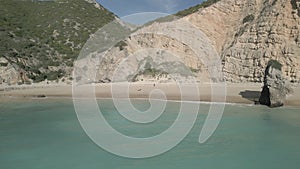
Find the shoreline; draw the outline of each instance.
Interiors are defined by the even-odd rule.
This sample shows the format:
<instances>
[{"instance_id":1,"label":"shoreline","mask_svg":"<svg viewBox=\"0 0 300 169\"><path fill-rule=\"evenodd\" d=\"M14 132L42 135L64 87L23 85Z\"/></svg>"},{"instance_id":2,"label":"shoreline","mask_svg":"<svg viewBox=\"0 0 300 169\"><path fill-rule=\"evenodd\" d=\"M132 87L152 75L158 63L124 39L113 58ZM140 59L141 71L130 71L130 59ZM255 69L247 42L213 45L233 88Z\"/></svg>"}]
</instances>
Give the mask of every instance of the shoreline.
<instances>
[{"instance_id":1,"label":"shoreline","mask_svg":"<svg viewBox=\"0 0 300 169\"><path fill-rule=\"evenodd\" d=\"M211 84L206 83L202 84L198 84L198 94L191 90L192 91L187 90L187 96L185 99L181 99L182 96L178 85L171 83L131 83L129 87L129 98L136 99L148 99L150 95L154 99L165 99L172 101L180 101L182 100L187 101L210 102L224 102L221 95L217 92L214 96L215 100L212 100L212 95ZM12 101L26 99L26 100L31 99L60 98L72 98L72 85L59 84L55 85L37 85L11 86L7 88L0 88L0 102L5 101ZM258 83L245 83L241 84L231 83L227 83L225 87L227 92L225 103L229 104L233 103L238 104L254 105L260 95L262 84ZM127 98L123 89L122 83L118 84L98 84L94 85L95 89L95 95L97 99L111 99L113 94L115 98ZM300 106L300 86L293 86L294 93L286 98L285 106ZM111 93L112 85L117 85L113 87L117 94L117 95ZM165 97L158 91L161 91L167 97ZM83 90L83 97L85 92L87 91ZM212 85L218 85L217 83ZM81 97L80 94L77 96Z\"/></svg>"}]
</instances>

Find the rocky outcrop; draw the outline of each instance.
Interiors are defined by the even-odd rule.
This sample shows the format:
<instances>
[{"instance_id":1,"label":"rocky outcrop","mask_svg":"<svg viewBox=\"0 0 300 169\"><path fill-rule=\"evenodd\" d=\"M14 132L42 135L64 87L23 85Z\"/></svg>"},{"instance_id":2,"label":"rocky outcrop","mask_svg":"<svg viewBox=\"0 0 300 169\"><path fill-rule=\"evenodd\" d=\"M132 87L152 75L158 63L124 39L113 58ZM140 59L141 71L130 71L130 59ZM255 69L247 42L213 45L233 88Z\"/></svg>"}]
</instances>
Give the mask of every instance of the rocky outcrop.
<instances>
[{"instance_id":1,"label":"rocky outcrop","mask_svg":"<svg viewBox=\"0 0 300 169\"><path fill-rule=\"evenodd\" d=\"M32 80L28 78L25 71L20 69L17 65L14 64L9 62L8 60L3 57L0 57L0 84L14 85L17 84L31 84L32 82Z\"/></svg>"},{"instance_id":2,"label":"rocky outcrop","mask_svg":"<svg viewBox=\"0 0 300 169\"><path fill-rule=\"evenodd\" d=\"M300 34L300 18L290 2L285 0L258 0L254 1L239 1L244 2L240 15L239 25L235 31L234 38L225 45L221 55L224 63L224 69L227 81L236 82L262 82L264 78L264 70L269 60L273 59L279 61L282 65L283 76L287 77L290 82L299 82L300 78L300 71L299 67L300 61L300 47L298 38Z\"/></svg>"},{"instance_id":3,"label":"rocky outcrop","mask_svg":"<svg viewBox=\"0 0 300 169\"><path fill-rule=\"evenodd\" d=\"M182 18L169 22L170 26L176 22L188 22L192 24L207 36L217 52L223 64L223 70L226 81L237 83L244 82L255 82L260 83L264 81L264 72L269 60L274 59L282 63L282 76L287 78L288 81L295 83L300 82L300 18L297 13L299 6L299 2L282 0L222 0L206 8L201 8L195 12ZM108 54L107 62L103 66L99 66L99 79L111 79L115 67L123 57L124 59L129 54L144 48L159 48L182 56L185 65L195 71L194 74L198 81L208 81L207 74L207 65L197 58L194 52L188 45L178 42L174 39L160 36L156 34L151 35L135 36L125 40L124 48L116 48L111 50ZM154 27L160 27L163 23L155 22L143 29ZM153 79L160 79L160 73ZM140 78L147 81L146 77Z\"/></svg>"},{"instance_id":4,"label":"rocky outcrop","mask_svg":"<svg viewBox=\"0 0 300 169\"><path fill-rule=\"evenodd\" d=\"M9 63L9 61L3 57L0 57L0 84L9 84L9 85L13 84L17 84L20 78L18 70L17 71L13 64Z\"/></svg>"},{"instance_id":5,"label":"rocky outcrop","mask_svg":"<svg viewBox=\"0 0 300 169\"><path fill-rule=\"evenodd\" d=\"M281 70L282 65L278 62L273 60L271 60L268 65L265 71L264 82L263 91L262 89L261 95L259 100L260 104L266 105L272 107L276 107L283 106L287 95L288 94L292 93L292 90L290 84L287 80L283 78Z\"/></svg>"}]
</instances>

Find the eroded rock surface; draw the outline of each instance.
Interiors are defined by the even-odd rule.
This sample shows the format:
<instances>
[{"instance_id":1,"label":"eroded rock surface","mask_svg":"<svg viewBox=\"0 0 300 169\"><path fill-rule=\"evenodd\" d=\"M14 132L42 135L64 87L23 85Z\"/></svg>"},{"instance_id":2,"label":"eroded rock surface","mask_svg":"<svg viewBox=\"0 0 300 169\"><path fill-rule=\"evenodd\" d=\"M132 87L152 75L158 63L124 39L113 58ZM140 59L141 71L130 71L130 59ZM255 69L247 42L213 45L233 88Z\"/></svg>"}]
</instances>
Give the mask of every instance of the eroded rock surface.
<instances>
[{"instance_id":1,"label":"eroded rock surface","mask_svg":"<svg viewBox=\"0 0 300 169\"><path fill-rule=\"evenodd\" d=\"M282 63L282 73L289 81L295 83L300 82L300 18L297 11L299 8L299 1L273 0L222 0L206 8L201 8L197 11L178 20L173 21L168 24L179 22L189 22L206 35L218 53L218 56L222 62L223 70L226 81L235 83L248 82L253 82L260 83L264 81L264 72L269 60L274 59ZM183 58L183 63L193 71L198 81L206 81L203 74L207 74L207 65L197 58L194 51L188 45L178 42L174 39L156 34L149 34L142 36L133 36L125 41L125 44L123 49L116 48L110 51L107 56L107 64L100 66L98 77L102 80L106 78L111 79L113 70L118 64L122 57L126 57L129 53L133 53L143 48L158 48L176 54ZM141 30L153 27L161 27L163 23L155 22ZM147 77L141 79L148 81ZM161 74L157 74L158 80Z\"/></svg>"},{"instance_id":2,"label":"eroded rock surface","mask_svg":"<svg viewBox=\"0 0 300 169\"><path fill-rule=\"evenodd\" d=\"M292 91L292 90L289 82L283 77L281 69L281 64L280 67L274 65L274 63L269 63L265 71L264 83L263 90L262 89L260 100L259 100L261 104L266 105L272 107L278 107L283 106L287 95L293 92Z\"/></svg>"}]
</instances>

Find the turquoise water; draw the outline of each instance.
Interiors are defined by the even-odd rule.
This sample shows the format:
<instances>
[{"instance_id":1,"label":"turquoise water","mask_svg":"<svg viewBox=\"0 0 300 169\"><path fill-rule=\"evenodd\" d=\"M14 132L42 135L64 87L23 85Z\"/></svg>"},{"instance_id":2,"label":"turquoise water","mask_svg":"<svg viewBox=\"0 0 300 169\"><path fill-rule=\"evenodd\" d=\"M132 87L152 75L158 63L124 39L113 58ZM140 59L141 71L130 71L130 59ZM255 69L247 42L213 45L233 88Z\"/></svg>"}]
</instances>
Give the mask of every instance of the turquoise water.
<instances>
[{"instance_id":1,"label":"turquoise water","mask_svg":"<svg viewBox=\"0 0 300 169\"><path fill-rule=\"evenodd\" d=\"M198 139L209 105L203 104L195 126L186 138L176 147L170 151L158 156L146 159L129 159L116 156L101 149L89 139L82 129L77 119L71 100L62 100L47 99L43 100L31 100L0 103L0 168L7 169L109 169L124 169L183 169L256 169L298 169L300 165L300 108L287 107L275 109L259 106L226 105L224 116L219 127L209 141L203 144L198 144ZM107 121L119 131L130 136L143 137L159 134L170 126L176 117L179 103L169 103L165 112L159 119L150 124L140 126L123 119L112 107L112 103L108 100L100 100L100 106ZM146 109L148 105L142 101L136 101L136 107L140 109Z\"/></svg>"}]
</instances>

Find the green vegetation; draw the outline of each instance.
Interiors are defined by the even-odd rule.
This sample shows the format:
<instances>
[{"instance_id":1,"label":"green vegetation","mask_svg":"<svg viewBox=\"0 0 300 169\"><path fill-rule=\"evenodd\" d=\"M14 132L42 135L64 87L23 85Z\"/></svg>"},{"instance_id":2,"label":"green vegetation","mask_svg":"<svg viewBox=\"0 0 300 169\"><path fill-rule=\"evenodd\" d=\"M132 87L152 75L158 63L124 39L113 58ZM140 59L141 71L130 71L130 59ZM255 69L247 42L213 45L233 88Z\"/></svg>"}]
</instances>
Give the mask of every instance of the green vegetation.
<instances>
[{"instance_id":1,"label":"green vegetation","mask_svg":"<svg viewBox=\"0 0 300 169\"><path fill-rule=\"evenodd\" d=\"M7 66L9 64L7 63L0 63L0 66Z\"/></svg>"},{"instance_id":2,"label":"green vegetation","mask_svg":"<svg viewBox=\"0 0 300 169\"><path fill-rule=\"evenodd\" d=\"M138 75L145 74L143 75L148 75L154 77L157 75L162 74L167 74L167 73L157 69L153 68L152 67L150 63L148 62L146 62L145 67L144 65L145 70L141 72L138 73Z\"/></svg>"},{"instance_id":3,"label":"green vegetation","mask_svg":"<svg viewBox=\"0 0 300 169\"><path fill-rule=\"evenodd\" d=\"M156 22L161 23L170 22L175 20L179 18L178 16L172 15L167 15L169 16L161 17L153 21L151 21L143 25L143 27L145 27L150 25Z\"/></svg>"},{"instance_id":4,"label":"green vegetation","mask_svg":"<svg viewBox=\"0 0 300 169\"><path fill-rule=\"evenodd\" d=\"M268 63L268 67L272 67L276 69L281 70L282 68L282 64L276 60L270 60Z\"/></svg>"},{"instance_id":5,"label":"green vegetation","mask_svg":"<svg viewBox=\"0 0 300 169\"><path fill-rule=\"evenodd\" d=\"M148 68L143 71L138 72L132 79L131 81L134 82L138 81L137 78L138 76L142 75L149 76L153 77L163 75L168 75L168 73L154 68Z\"/></svg>"},{"instance_id":6,"label":"green vegetation","mask_svg":"<svg viewBox=\"0 0 300 169\"><path fill-rule=\"evenodd\" d=\"M33 81L33 82L37 83L45 80L46 79L50 81L58 80L59 79L63 77L65 73L63 70L59 69L58 71L52 71L45 73L40 72L36 72L36 75L29 75L29 79L30 77Z\"/></svg>"},{"instance_id":7,"label":"green vegetation","mask_svg":"<svg viewBox=\"0 0 300 169\"><path fill-rule=\"evenodd\" d=\"M149 75L153 77L155 77L155 75L163 74L166 72L161 72L163 71L159 70L152 68L147 68L149 69L145 69L143 73L145 75Z\"/></svg>"},{"instance_id":8,"label":"green vegetation","mask_svg":"<svg viewBox=\"0 0 300 169\"><path fill-rule=\"evenodd\" d=\"M54 71L50 73L46 74L46 79L51 81L56 80L62 77L64 73L63 70L57 70L59 71Z\"/></svg>"},{"instance_id":9,"label":"green vegetation","mask_svg":"<svg viewBox=\"0 0 300 169\"><path fill-rule=\"evenodd\" d=\"M241 27L237 33L236 32L235 37L239 37L243 35L245 33L246 29L245 27Z\"/></svg>"},{"instance_id":10,"label":"green vegetation","mask_svg":"<svg viewBox=\"0 0 300 169\"><path fill-rule=\"evenodd\" d=\"M190 67L191 72L196 73L201 72L199 71L201 70L197 69Z\"/></svg>"},{"instance_id":11,"label":"green vegetation","mask_svg":"<svg viewBox=\"0 0 300 169\"><path fill-rule=\"evenodd\" d=\"M113 47L119 47L120 51L121 50L125 49L123 48L129 45L124 41L123 40L119 42Z\"/></svg>"},{"instance_id":12,"label":"green vegetation","mask_svg":"<svg viewBox=\"0 0 300 169\"><path fill-rule=\"evenodd\" d=\"M204 2L203 3L187 9L179 12L175 14L176 16L183 17L193 13L197 11L201 8L205 8L208 7L217 2L221 0L208 0Z\"/></svg>"},{"instance_id":13,"label":"green vegetation","mask_svg":"<svg viewBox=\"0 0 300 169\"><path fill-rule=\"evenodd\" d=\"M130 78L127 80L132 80L130 81L134 82L138 81L137 77L142 75L154 77L158 75L165 75L163 74L167 75L168 73L164 71L154 68L152 68L151 62L153 62L152 58L146 58L147 61L144 66L144 69L140 71L132 77L128 77Z\"/></svg>"},{"instance_id":14,"label":"green vegetation","mask_svg":"<svg viewBox=\"0 0 300 169\"><path fill-rule=\"evenodd\" d=\"M204 8L208 7L217 2L221 0L207 0L202 3L197 5L184 10L180 11L177 13L173 15L170 15L156 19L157 20L151 21L142 26L148 26L154 23L155 22L163 23L166 22L170 22L177 19L188 15L198 11L200 8Z\"/></svg>"},{"instance_id":15,"label":"green vegetation","mask_svg":"<svg viewBox=\"0 0 300 169\"><path fill-rule=\"evenodd\" d=\"M272 2L272 6L274 6L277 2L279 0L275 0Z\"/></svg>"},{"instance_id":16,"label":"green vegetation","mask_svg":"<svg viewBox=\"0 0 300 169\"><path fill-rule=\"evenodd\" d=\"M247 16L243 19L243 24L248 22L252 22L255 18L253 14L251 14Z\"/></svg>"},{"instance_id":17,"label":"green vegetation","mask_svg":"<svg viewBox=\"0 0 300 169\"><path fill-rule=\"evenodd\" d=\"M99 28L113 20L115 16L107 10L97 9L94 5L82 0L59 0L43 2L38 0L34 1L30 0L0 0L0 57L4 57L11 63L26 71L28 76L35 81L41 81L47 78L47 80L60 78L65 71L61 72L52 72L47 66L54 66L60 68L64 68L71 67L73 62L78 56L81 49L91 34L96 32Z\"/></svg>"},{"instance_id":18,"label":"green vegetation","mask_svg":"<svg viewBox=\"0 0 300 169\"><path fill-rule=\"evenodd\" d=\"M298 13L299 18L300 16L300 8L297 4L297 2L300 3L300 0L291 0L292 7L295 11L296 9Z\"/></svg>"},{"instance_id":19,"label":"green vegetation","mask_svg":"<svg viewBox=\"0 0 300 169\"><path fill-rule=\"evenodd\" d=\"M255 18L256 17L252 14L248 15L243 19L243 24L250 22L252 22ZM245 33L247 26L248 25L240 27L239 31L235 34L235 37L239 37L243 35Z\"/></svg>"}]
</instances>

